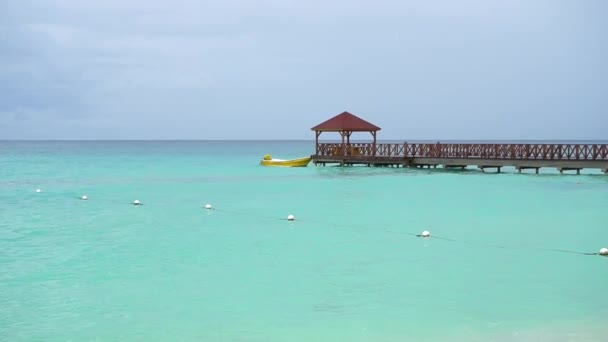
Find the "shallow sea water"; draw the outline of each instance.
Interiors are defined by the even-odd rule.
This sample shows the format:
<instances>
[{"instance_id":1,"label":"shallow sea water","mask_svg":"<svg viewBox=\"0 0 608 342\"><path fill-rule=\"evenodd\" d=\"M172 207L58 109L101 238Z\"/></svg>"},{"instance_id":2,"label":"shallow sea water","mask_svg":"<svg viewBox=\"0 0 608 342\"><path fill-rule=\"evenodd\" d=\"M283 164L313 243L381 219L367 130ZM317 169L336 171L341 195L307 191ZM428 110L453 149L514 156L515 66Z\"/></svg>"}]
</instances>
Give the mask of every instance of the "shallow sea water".
<instances>
[{"instance_id":1,"label":"shallow sea water","mask_svg":"<svg viewBox=\"0 0 608 342\"><path fill-rule=\"evenodd\" d=\"M354 167L265 168L257 164L265 152L282 159L310 155L315 142L225 142L0 142L0 340L14 341L47 340L151 341L160 340L277 341L448 341L605 341L608 312L608 258L552 250L594 253L608 244L608 176L594 173L582 175L530 174L483 174L476 170L457 171ZM426 239L413 236L428 229L434 237ZM145 204L139 208L129 204L137 198ZM296 216L295 223L284 220L289 213ZM201 209L210 202L216 210ZM88 202L77 199L86 193Z\"/></svg>"}]
</instances>

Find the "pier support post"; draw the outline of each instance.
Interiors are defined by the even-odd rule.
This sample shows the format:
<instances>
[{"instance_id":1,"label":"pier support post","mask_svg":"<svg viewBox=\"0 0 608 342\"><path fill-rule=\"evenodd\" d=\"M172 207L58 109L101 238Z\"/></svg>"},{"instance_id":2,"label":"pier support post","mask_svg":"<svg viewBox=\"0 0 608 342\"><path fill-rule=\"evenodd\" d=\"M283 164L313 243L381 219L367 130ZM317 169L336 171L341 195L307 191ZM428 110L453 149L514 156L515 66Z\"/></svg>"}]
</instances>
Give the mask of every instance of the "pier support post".
<instances>
[{"instance_id":1,"label":"pier support post","mask_svg":"<svg viewBox=\"0 0 608 342\"><path fill-rule=\"evenodd\" d=\"M498 174L501 173L502 166L493 166L480 165L476 166L482 171L480 172L485 173L485 169L491 169L495 168L496 169ZM518 167L515 168L520 172L521 172L521 169Z\"/></svg>"},{"instance_id":2,"label":"pier support post","mask_svg":"<svg viewBox=\"0 0 608 342\"><path fill-rule=\"evenodd\" d=\"M581 169L582 168L575 168L563 167L559 167L558 169L561 175L562 173L563 175L564 171L575 170L577 175L580 175Z\"/></svg>"}]
</instances>

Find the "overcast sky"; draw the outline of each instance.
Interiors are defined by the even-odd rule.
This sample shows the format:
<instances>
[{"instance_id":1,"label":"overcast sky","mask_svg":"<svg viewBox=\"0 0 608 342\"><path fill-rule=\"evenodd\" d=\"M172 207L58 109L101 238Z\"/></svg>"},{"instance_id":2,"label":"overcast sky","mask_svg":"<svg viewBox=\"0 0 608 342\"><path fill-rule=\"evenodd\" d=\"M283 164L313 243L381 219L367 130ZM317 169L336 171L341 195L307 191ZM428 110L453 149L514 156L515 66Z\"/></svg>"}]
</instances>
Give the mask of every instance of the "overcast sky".
<instances>
[{"instance_id":1,"label":"overcast sky","mask_svg":"<svg viewBox=\"0 0 608 342\"><path fill-rule=\"evenodd\" d=\"M309 128L346 109L382 127L380 139L608 139L608 0L520 0L502 1L478 0L440 1L274 0L170 1L138 0L0 0L0 139L315 139Z\"/></svg>"}]
</instances>

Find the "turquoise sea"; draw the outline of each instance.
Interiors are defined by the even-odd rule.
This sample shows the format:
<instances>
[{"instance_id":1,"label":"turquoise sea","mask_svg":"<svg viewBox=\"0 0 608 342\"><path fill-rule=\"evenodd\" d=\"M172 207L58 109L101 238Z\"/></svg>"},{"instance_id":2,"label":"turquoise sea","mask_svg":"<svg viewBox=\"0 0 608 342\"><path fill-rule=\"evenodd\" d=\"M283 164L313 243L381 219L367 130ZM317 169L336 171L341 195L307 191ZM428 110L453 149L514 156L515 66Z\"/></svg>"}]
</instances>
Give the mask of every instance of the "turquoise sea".
<instances>
[{"instance_id":1,"label":"turquoise sea","mask_svg":"<svg viewBox=\"0 0 608 342\"><path fill-rule=\"evenodd\" d=\"M257 164L265 152L282 159L312 154L314 141L13 142L0 142L0 341L604 341L608 340L608 257L565 252L595 253L608 245L608 176L599 174L559 175L549 169L545 174L483 174L476 170L457 171L354 167L265 168ZM414 236L429 229L431 239ZM290 213L296 216L295 223L284 220ZM138 207L130 204L135 198L145 204ZM209 202L216 210L201 208Z\"/></svg>"}]
</instances>

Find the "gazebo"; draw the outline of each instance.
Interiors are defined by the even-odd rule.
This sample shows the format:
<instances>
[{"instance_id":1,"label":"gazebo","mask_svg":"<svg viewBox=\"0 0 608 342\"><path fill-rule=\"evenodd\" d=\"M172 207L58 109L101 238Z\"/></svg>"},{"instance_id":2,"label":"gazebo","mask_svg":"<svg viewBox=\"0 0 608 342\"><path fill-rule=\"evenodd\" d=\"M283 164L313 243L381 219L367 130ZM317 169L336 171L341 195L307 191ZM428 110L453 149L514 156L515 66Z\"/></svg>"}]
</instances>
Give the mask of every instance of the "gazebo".
<instances>
[{"instance_id":1,"label":"gazebo","mask_svg":"<svg viewBox=\"0 0 608 342\"><path fill-rule=\"evenodd\" d=\"M321 123L310 129L316 132L316 150L318 155L319 147L319 136L324 132L338 132L341 136L343 152L346 152L346 145L350 143L350 137L353 132L370 132L373 138L373 145L372 154L375 155L375 148L377 131L381 130L381 128L346 111Z\"/></svg>"}]
</instances>

